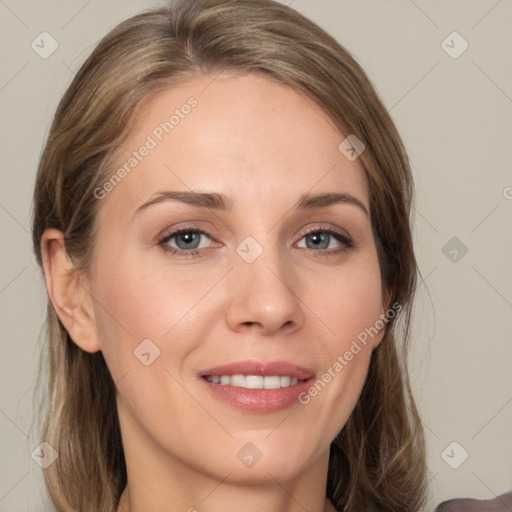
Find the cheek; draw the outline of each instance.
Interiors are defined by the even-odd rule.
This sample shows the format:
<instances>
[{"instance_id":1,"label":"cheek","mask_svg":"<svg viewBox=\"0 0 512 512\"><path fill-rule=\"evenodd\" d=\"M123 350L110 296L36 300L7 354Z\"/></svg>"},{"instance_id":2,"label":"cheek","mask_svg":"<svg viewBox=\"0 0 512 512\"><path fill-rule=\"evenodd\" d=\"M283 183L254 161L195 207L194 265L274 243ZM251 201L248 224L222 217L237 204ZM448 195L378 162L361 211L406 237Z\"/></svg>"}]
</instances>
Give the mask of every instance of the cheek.
<instances>
[{"instance_id":1,"label":"cheek","mask_svg":"<svg viewBox=\"0 0 512 512\"><path fill-rule=\"evenodd\" d=\"M132 353L143 341L149 339L161 350L164 341L168 342L175 328L200 297L202 287L195 283L184 283L170 273L145 268L143 262L127 259L103 258L97 267L94 291L95 299L95 319L103 351L117 357L122 352Z\"/></svg>"},{"instance_id":2,"label":"cheek","mask_svg":"<svg viewBox=\"0 0 512 512\"><path fill-rule=\"evenodd\" d=\"M309 285L309 295L322 322L317 322L318 330L324 333L319 339L321 344L318 353L322 353L322 371L317 374L316 380L300 400L308 409L308 413L327 429L329 439L333 439L347 421L357 402L365 381L373 348L382 338L384 332L382 319L381 281L377 255L373 253L352 264L341 267L334 272L332 268L326 269L317 282L327 283L321 288Z\"/></svg>"},{"instance_id":3,"label":"cheek","mask_svg":"<svg viewBox=\"0 0 512 512\"><path fill-rule=\"evenodd\" d=\"M145 363L156 361L159 356L161 335L165 328L163 318L158 309L159 302L155 296L158 291L153 289L153 295L149 296L141 266L138 266L116 254L103 246L101 254L106 255L96 262L93 284L94 307L95 321L101 349L113 378L116 383L130 373L130 380L135 378L144 380L144 376L137 373L147 369Z\"/></svg>"},{"instance_id":4,"label":"cheek","mask_svg":"<svg viewBox=\"0 0 512 512\"><path fill-rule=\"evenodd\" d=\"M124 422L136 417L137 425L129 428L163 429L159 434L164 439L168 434L165 430L169 426L161 423L163 417L172 418L172 411L181 410L185 425L194 425L194 417L187 417L188 411L197 411L197 406L181 385L180 362L185 359L190 350L188 339L192 335L184 330L190 315L184 316L201 294L201 290L193 289L164 272L145 269L140 261L112 257L103 258L96 268L95 289L95 306L96 324L102 352L117 389L123 407L130 412Z\"/></svg>"},{"instance_id":5,"label":"cheek","mask_svg":"<svg viewBox=\"0 0 512 512\"><path fill-rule=\"evenodd\" d=\"M354 256L344 265L337 267L329 267L320 272L308 282L304 295L310 298L312 306L331 335L322 336L327 344L324 348L326 353L332 354L347 350L352 340L357 338L361 333L375 325L382 313L381 278L377 256L374 251L369 251L364 256Z\"/></svg>"},{"instance_id":6,"label":"cheek","mask_svg":"<svg viewBox=\"0 0 512 512\"><path fill-rule=\"evenodd\" d=\"M199 276L195 273L184 274L183 269L171 268L155 268L141 261L111 257L105 258L97 268L95 292L98 298L95 305L96 323L102 352L119 394L131 412L131 416L156 428L160 423L162 416L172 417L172 411L178 410L182 411L183 424L191 426L197 419L197 405L179 383L185 378L183 364L208 335L208 331L219 319L217 303L200 300L218 280L218 273L212 272ZM195 411L195 416L187 417L190 411ZM202 424L206 424L208 417L203 417Z\"/></svg>"}]
</instances>

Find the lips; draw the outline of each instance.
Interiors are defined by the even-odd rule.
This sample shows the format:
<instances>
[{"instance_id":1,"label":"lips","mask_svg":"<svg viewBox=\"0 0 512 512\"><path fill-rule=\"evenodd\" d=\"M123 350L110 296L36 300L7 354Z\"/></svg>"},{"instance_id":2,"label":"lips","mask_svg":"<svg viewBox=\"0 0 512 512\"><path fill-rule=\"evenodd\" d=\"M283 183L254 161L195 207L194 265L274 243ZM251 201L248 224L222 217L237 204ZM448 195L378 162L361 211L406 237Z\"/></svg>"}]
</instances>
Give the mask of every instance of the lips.
<instances>
[{"instance_id":1,"label":"lips","mask_svg":"<svg viewBox=\"0 0 512 512\"><path fill-rule=\"evenodd\" d=\"M242 361L209 368L199 373L200 379L211 397L239 410L257 413L273 413L287 408L299 403L298 396L306 390L316 375L313 371L287 362L279 361L268 362L248 361Z\"/></svg>"}]
</instances>

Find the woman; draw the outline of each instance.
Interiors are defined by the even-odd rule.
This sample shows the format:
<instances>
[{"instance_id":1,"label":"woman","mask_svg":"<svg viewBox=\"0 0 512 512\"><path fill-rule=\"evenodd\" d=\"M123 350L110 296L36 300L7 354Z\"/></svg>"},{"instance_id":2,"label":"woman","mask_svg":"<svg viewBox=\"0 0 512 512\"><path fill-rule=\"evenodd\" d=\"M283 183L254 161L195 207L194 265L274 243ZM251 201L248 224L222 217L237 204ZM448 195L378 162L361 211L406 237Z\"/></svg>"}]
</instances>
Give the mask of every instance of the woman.
<instances>
[{"instance_id":1,"label":"woman","mask_svg":"<svg viewBox=\"0 0 512 512\"><path fill-rule=\"evenodd\" d=\"M417 511L424 502L426 469L423 433L409 385L406 362L409 320L417 272L409 222L413 188L407 156L394 125L363 70L333 38L292 9L270 0L177 0L170 8L144 12L120 24L101 41L76 75L58 107L39 166L34 199L33 243L48 291L48 350L49 394L42 436L59 454L44 474L55 510L129 512L170 510L361 511Z\"/></svg>"}]
</instances>

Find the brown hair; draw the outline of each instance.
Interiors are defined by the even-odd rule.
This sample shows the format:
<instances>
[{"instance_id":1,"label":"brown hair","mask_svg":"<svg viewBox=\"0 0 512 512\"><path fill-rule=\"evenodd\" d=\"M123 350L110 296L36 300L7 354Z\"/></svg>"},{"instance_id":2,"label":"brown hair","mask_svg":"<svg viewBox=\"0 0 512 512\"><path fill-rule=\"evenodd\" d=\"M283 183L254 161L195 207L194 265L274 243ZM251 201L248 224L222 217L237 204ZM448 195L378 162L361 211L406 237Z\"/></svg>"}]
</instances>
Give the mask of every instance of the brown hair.
<instances>
[{"instance_id":1,"label":"brown hair","mask_svg":"<svg viewBox=\"0 0 512 512\"><path fill-rule=\"evenodd\" d=\"M422 427L412 396L407 369L407 350L411 311L417 272L410 227L413 186L408 158L396 128L364 71L349 53L320 28L294 10L271 0L177 0L170 7L146 11L119 24L101 41L77 73L58 106L39 165L34 195L33 242L38 262L42 265L41 240L45 228L53 227L64 233L67 252L79 265L76 271L87 271L95 238L95 219L99 202L92 192L112 174L111 163L143 102L158 92L203 73L216 74L225 69L243 73L261 73L308 95L322 107L343 134L355 134L367 148L358 158L364 168L369 188L372 226L381 268L383 294L402 306L399 314L389 321L383 341L372 353L368 376L358 402L346 425L331 444L327 495L339 511L413 512L419 510L425 499L425 447ZM82 350L72 341L49 302L47 314L47 343L41 361L39 380L47 370L49 394L45 410L41 436L59 452L59 458L43 473L51 499L57 511L114 512L128 480L115 402L115 386L101 352L92 354Z\"/></svg>"}]
</instances>

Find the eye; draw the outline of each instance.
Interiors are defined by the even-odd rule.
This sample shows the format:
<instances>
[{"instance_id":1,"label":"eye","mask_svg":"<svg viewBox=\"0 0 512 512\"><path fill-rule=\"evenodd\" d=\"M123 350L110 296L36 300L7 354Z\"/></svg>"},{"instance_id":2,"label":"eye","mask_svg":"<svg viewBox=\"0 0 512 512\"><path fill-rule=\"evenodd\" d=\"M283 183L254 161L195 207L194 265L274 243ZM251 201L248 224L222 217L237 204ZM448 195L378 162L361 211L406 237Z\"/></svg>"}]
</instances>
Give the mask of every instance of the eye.
<instances>
[{"instance_id":1,"label":"eye","mask_svg":"<svg viewBox=\"0 0 512 512\"><path fill-rule=\"evenodd\" d=\"M300 241L305 240L305 247L298 244L298 247L304 248L313 253L320 253L325 255L338 254L354 246L352 240L347 236L331 228L322 229L314 228L306 233Z\"/></svg>"},{"instance_id":2,"label":"eye","mask_svg":"<svg viewBox=\"0 0 512 512\"><path fill-rule=\"evenodd\" d=\"M211 240L211 237L206 233L201 230L193 228L180 228L167 235L158 242L158 245L162 247L164 251L169 252L173 254L192 255L198 254L205 246L200 244L205 238Z\"/></svg>"}]
</instances>

